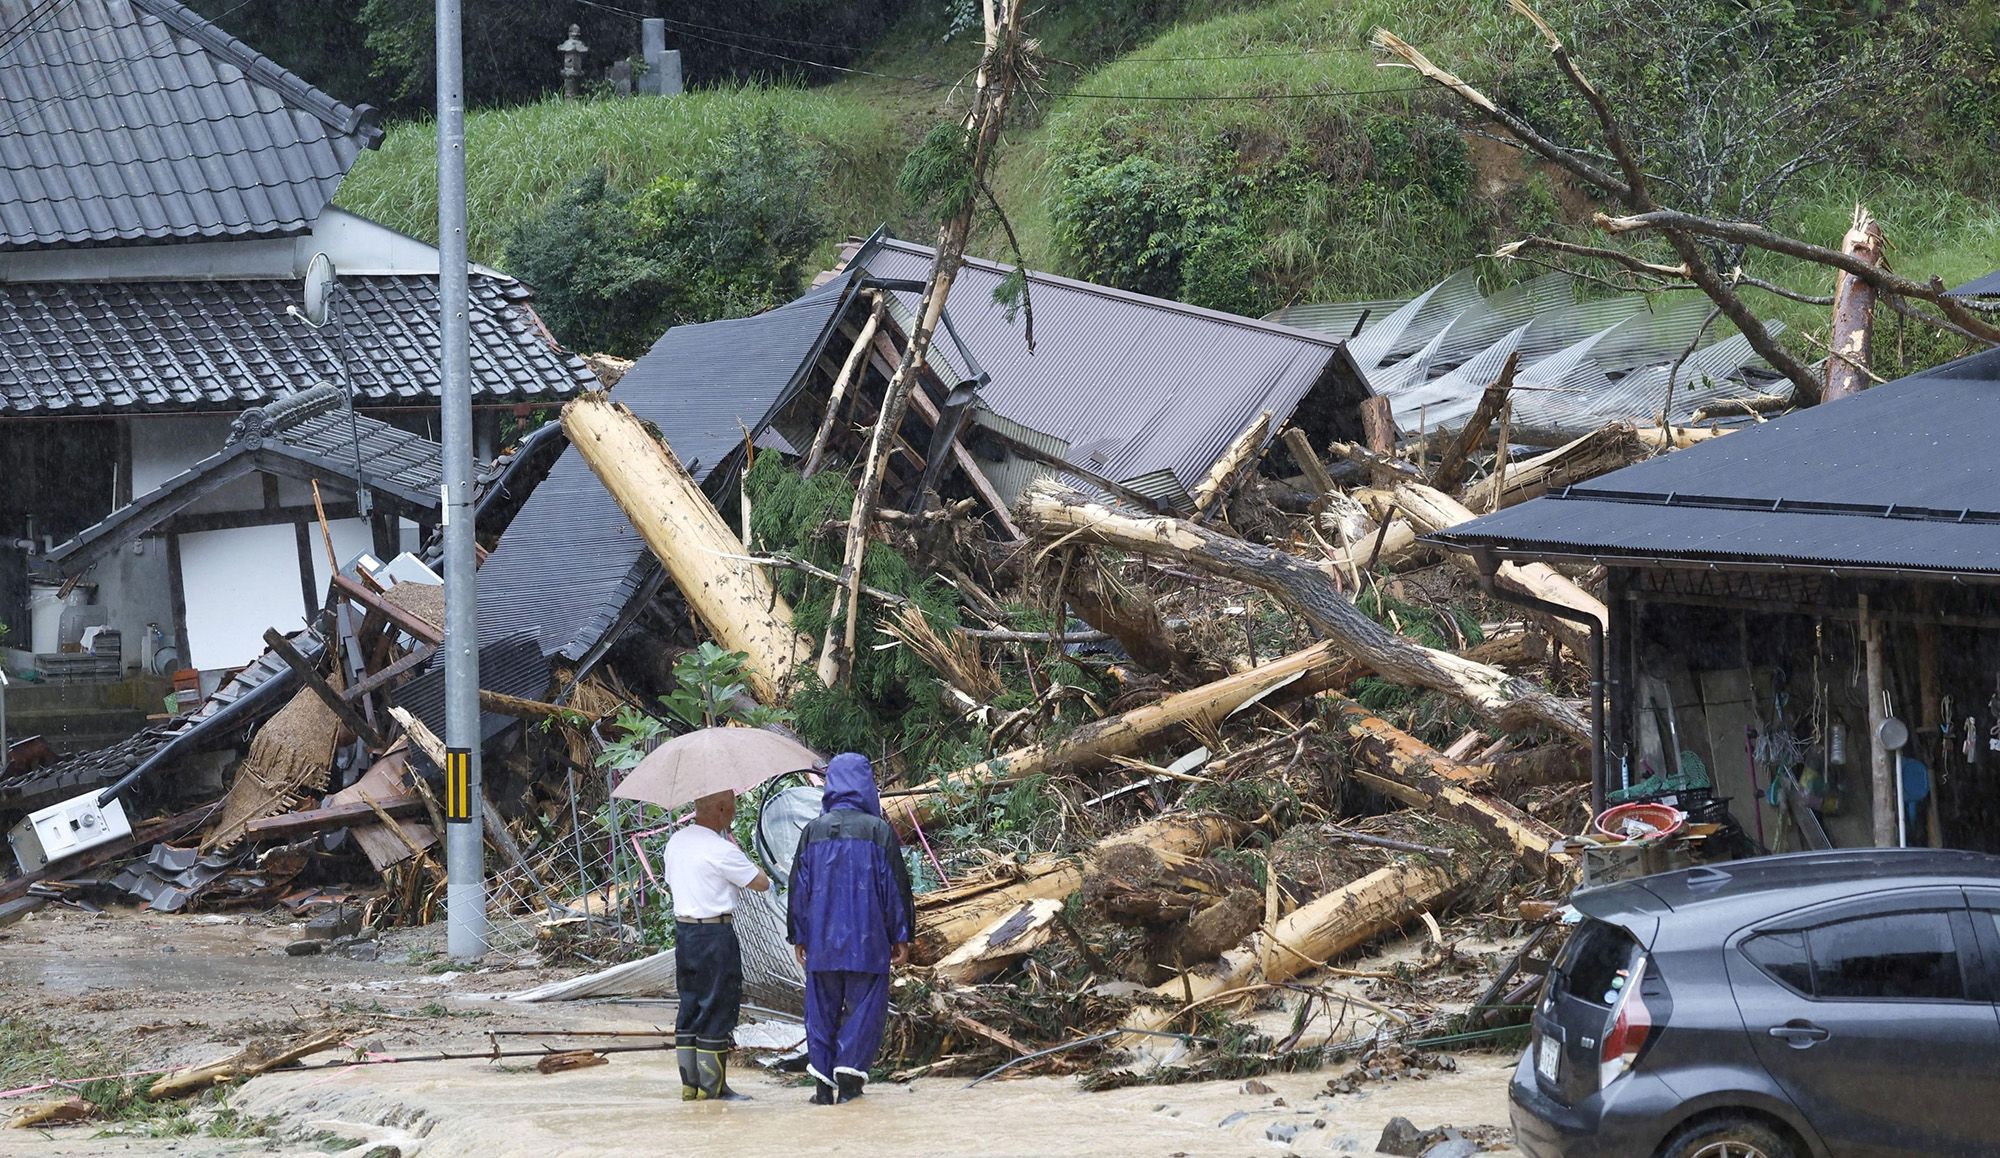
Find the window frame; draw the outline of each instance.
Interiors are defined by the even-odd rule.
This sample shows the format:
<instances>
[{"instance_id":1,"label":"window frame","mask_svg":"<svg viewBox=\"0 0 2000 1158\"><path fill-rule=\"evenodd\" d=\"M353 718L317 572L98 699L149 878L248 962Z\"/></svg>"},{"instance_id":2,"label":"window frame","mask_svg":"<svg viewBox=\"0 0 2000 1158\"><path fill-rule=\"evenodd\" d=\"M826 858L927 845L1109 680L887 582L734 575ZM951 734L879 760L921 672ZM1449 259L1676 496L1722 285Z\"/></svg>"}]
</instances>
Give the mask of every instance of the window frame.
<instances>
[{"instance_id":1,"label":"window frame","mask_svg":"<svg viewBox=\"0 0 2000 1158\"><path fill-rule=\"evenodd\" d=\"M1990 962L1996 959L1987 934L1973 918L1975 900L1961 889L1922 888L1883 893L1863 898L1850 898L1777 916L1744 930L1730 941L1731 949L1759 976L1801 1000L1826 1005L1861 1004L1992 1005L1995 991L1989 974ZM1908 996L1823 996L1818 991L1819 967L1814 953L1812 933L1819 929L1866 919L1938 912L1948 918L1964 990L1960 997ZM1804 936L1807 962L1814 983L1812 992L1804 992L1768 971L1745 950L1747 944L1760 936L1790 932ZM2000 949L2000 889L1986 899L1997 921L1990 942Z\"/></svg>"}]
</instances>

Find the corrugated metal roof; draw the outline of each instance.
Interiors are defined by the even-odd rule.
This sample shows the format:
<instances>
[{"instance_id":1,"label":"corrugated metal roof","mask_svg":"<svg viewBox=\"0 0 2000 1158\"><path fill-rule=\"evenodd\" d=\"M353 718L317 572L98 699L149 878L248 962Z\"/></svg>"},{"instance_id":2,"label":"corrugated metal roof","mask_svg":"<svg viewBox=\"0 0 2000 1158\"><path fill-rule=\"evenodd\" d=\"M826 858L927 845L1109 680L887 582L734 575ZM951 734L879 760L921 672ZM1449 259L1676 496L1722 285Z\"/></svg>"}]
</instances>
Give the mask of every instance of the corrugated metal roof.
<instances>
[{"instance_id":1,"label":"corrugated metal roof","mask_svg":"<svg viewBox=\"0 0 2000 1158\"><path fill-rule=\"evenodd\" d=\"M1030 271L1037 349L1026 349L1023 317L1012 318L992 294L1012 267L969 258L956 280L948 309L959 333L992 381L979 393L982 408L1070 444L1072 461L1118 482L1169 471L1184 489L1200 480L1224 449L1262 410L1273 412L1273 433L1329 371L1342 344L1330 336ZM849 264L881 279L927 279L935 253L927 247L886 237L862 248ZM955 356L942 336L933 351L944 361Z\"/></svg>"},{"instance_id":2,"label":"corrugated metal roof","mask_svg":"<svg viewBox=\"0 0 2000 1158\"><path fill-rule=\"evenodd\" d=\"M544 700L550 693L552 672L533 632L524 632L481 643L478 649L478 687L483 690L529 700ZM434 660L426 671L394 690L395 702L425 722L436 736L445 735L445 675L442 663ZM481 740L489 740L517 722L514 718L490 712L481 713Z\"/></svg>"},{"instance_id":3,"label":"corrugated metal roof","mask_svg":"<svg viewBox=\"0 0 2000 1158\"><path fill-rule=\"evenodd\" d=\"M1523 439L1564 439L1584 434L1611 421L1654 418L1668 402L1668 377L1673 372L1672 420L1687 423L1697 409L1723 399L1761 395L1774 388L1741 372L1758 359L1741 335L1708 342L1672 371L1671 361L1710 331L1710 306L1689 295L1583 296L1576 280L1562 273L1546 274L1483 296L1473 270L1462 270L1392 311L1371 314L1366 326L1347 346L1373 393L1390 398L1397 423L1405 431L1452 429L1464 422L1510 352L1519 354L1510 428ZM1342 335L1352 330L1350 306L1295 306L1277 315L1316 328L1338 327Z\"/></svg>"},{"instance_id":4,"label":"corrugated metal roof","mask_svg":"<svg viewBox=\"0 0 2000 1158\"><path fill-rule=\"evenodd\" d=\"M308 381L341 378L340 338L287 315L286 308L303 300L302 280L179 281L0 283L0 414L77 416L145 411L232 410L274 400ZM346 345L346 372L364 404L430 403L439 396L437 279L419 275L343 276L337 310ZM555 346L530 309L531 293L512 279L475 272L471 278L471 351L474 395L487 400L561 399L595 385L595 378L581 360Z\"/></svg>"},{"instance_id":5,"label":"corrugated metal roof","mask_svg":"<svg viewBox=\"0 0 2000 1158\"><path fill-rule=\"evenodd\" d=\"M570 448L526 502L479 573L480 639L489 641L522 631L535 632L546 655L580 660L633 602L656 564L639 535L580 455ZM674 453L704 483L742 442L744 425L756 435L803 378L847 301L853 280L843 276L784 306L753 317L671 328L619 381L613 396L665 434Z\"/></svg>"},{"instance_id":6,"label":"corrugated metal roof","mask_svg":"<svg viewBox=\"0 0 2000 1158\"><path fill-rule=\"evenodd\" d=\"M290 235L306 231L325 208L360 148L376 146L382 135L368 106L351 107L324 94L173 0L0 0L0 26L10 33L0 77L0 249L129 243L138 240Z\"/></svg>"},{"instance_id":7,"label":"corrugated metal roof","mask_svg":"<svg viewBox=\"0 0 2000 1158\"><path fill-rule=\"evenodd\" d=\"M2000 296L2000 271L1995 271L1950 290L1951 296L1975 297Z\"/></svg>"},{"instance_id":8,"label":"corrugated metal roof","mask_svg":"<svg viewBox=\"0 0 2000 1158\"><path fill-rule=\"evenodd\" d=\"M2000 455L1992 450L1991 432L2000 426L2000 350L1994 350L1646 462L1437 534L1439 542L1545 556L1628 557L1941 572L2000 573Z\"/></svg>"}]
</instances>

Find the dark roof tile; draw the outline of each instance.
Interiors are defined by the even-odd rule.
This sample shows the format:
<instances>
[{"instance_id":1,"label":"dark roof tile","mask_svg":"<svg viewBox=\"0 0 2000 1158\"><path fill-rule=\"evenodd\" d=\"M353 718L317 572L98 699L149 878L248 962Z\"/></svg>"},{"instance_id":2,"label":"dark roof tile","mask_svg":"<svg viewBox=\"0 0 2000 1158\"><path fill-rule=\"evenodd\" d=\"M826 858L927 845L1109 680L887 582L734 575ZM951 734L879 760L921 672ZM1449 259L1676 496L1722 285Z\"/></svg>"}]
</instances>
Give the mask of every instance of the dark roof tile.
<instances>
[{"instance_id":1,"label":"dark roof tile","mask_svg":"<svg viewBox=\"0 0 2000 1158\"><path fill-rule=\"evenodd\" d=\"M297 281L217 281L0 283L0 417L42 414L84 415L154 410L235 409L270 401L312 380L341 378L340 343L334 331L317 332L285 311L303 298ZM336 316L345 324L348 369L364 405L430 402L439 395L436 278L416 275L365 275L344 277ZM522 286L508 279L477 273L471 279L474 394L488 401L562 399L595 384L583 362L552 345L532 318Z\"/></svg>"},{"instance_id":2,"label":"dark roof tile","mask_svg":"<svg viewBox=\"0 0 2000 1158\"><path fill-rule=\"evenodd\" d=\"M0 27L24 29L8 46L0 77L0 250L119 243L143 240L291 235L306 231L324 210L360 148L378 145L382 135L369 108L346 105L319 91L173 0L63 0L52 8L38 0L0 0Z\"/></svg>"}]
</instances>

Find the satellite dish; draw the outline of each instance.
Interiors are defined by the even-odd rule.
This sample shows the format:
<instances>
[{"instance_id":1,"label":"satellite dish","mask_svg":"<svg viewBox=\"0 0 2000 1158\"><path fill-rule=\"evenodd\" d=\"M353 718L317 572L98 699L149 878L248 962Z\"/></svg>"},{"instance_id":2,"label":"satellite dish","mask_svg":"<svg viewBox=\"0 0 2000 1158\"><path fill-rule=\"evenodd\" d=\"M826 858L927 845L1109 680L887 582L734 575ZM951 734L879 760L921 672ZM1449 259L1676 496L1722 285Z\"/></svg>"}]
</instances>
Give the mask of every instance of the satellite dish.
<instances>
[{"instance_id":1,"label":"satellite dish","mask_svg":"<svg viewBox=\"0 0 2000 1158\"><path fill-rule=\"evenodd\" d=\"M309 262L304 281L304 304L302 315L307 322L317 328L326 323L336 275L332 260L324 252L315 254Z\"/></svg>"}]
</instances>

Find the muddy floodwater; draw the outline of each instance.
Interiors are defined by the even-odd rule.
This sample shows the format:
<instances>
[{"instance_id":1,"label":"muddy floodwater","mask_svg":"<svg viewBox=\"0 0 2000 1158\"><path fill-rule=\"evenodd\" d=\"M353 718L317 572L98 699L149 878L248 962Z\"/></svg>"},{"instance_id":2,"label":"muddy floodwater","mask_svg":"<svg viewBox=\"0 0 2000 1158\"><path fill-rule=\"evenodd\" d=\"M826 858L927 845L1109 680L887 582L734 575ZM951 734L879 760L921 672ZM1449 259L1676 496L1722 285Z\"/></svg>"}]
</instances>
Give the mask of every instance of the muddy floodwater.
<instances>
[{"instance_id":1,"label":"muddy floodwater","mask_svg":"<svg viewBox=\"0 0 2000 1158\"><path fill-rule=\"evenodd\" d=\"M0 1132L0 1155L333 1154L443 1158L453 1155L979 1155L984 1158L1369 1154L1389 1118L1404 1116L1421 1128L1505 1126L1510 1055L1458 1054L1456 1071L1366 1083L1352 1093L1326 1094L1327 1078L1341 1070L1264 1077L1270 1092L1249 1093L1238 1080L1086 1093L1065 1077L999 1080L967 1090L965 1078L924 1078L908 1085L881 1085L851 1106L811 1107L805 1089L739 1059L733 1082L756 1100L738 1105L683 1104L671 1053L615 1053L606 1065L545 1076L521 1061L453 1060L288 1071L257 1078L229 1094L229 1106L268 1132L254 1138L112 1136L101 1125ZM522 1004L481 999L481 993L515 991L559 974L534 968L455 976L430 961L426 930L382 943L380 961L284 955L296 931L269 917L174 918L53 912L0 933L0 1013L37 1017L69 1043L148 1069L211 1060L259 1037L351 1023L355 1050L374 1058L486 1050L488 1030L650 1029L672 1015L659 1004ZM506 1039L512 1049L564 1042L549 1036Z\"/></svg>"}]
</instances>

